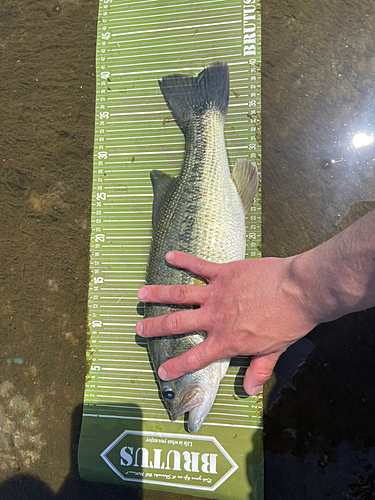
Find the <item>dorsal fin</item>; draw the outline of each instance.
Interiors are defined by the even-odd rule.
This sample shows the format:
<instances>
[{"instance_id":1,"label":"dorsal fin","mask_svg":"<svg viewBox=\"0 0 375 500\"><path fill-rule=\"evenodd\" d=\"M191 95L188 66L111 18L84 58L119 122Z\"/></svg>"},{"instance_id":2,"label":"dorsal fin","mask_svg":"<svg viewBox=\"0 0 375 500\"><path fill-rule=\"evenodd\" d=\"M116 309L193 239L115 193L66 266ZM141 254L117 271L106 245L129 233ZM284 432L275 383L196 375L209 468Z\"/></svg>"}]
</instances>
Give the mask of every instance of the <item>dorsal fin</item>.
<instances>
[{"instance_id":1,"label":"dorsal fin","mask_svg":"<svg viewBox=\"0 0 375 500\"><path fill-rule=\"evenodd\" d=\"M246 214L250 208L252 204L258 188L258 172L256 167L248 159L238 158L236 162L231 178L236 188L241 200Z\"/></svg>"},{"instance_id":2,"label":"dorsal fin","mask_svg":"<svg viewBox=\"0 0 375 500\"><path fill-rule=\"evenodd\" d=\"M158 213L165 196L176 179L175 177L170 176L159 170L151 170L150 176L154 194L153 205L152 221L154 225Z\"/></svg>"}]
</instances>

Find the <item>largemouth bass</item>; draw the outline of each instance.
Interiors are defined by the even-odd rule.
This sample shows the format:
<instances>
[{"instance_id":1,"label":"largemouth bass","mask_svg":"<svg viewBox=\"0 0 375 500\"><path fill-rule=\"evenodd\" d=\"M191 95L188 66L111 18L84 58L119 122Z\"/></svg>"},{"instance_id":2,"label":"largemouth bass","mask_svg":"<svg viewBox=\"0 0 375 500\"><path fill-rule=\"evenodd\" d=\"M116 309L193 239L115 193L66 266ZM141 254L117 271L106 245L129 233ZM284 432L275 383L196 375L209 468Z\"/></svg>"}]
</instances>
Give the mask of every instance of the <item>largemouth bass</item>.
<instances>
[{"instance_id":1,"label":"largemouth bass","mask_svg":"<svg viewBox=\"0 0 375 500\"><path fill-rule=\"evenodd\" d=\"M147 284L170 284L206 285L204 280L186 271L175 268L166 262L165 255L170 250L182 251L216 263L223 263L244 259L246 243L245 216L253 201L258 185L257 169L246 159L238 159L231 175L224 141L224 125L228 107L229 93L229 72L226 62L217 62L208 66L196 77L180 74L165 76L158 84L175 120L185 136L185 155L179 176L174 178L156 170L150 172L154 195L153 210L153 233L146 280ZM198 431L210 410L216 396L219 385L229 366L230 357L213 363L205 368L168 382L158 379L161 395L171 419L175 420L185 412L189 412L188 431L194 433ZM196 331L185 334L148 339L148 347L155 373L163 362L188 350L204 340L206 335L204 331ZM146 303L145 308L145 318L152 317L180 310L186 306Z\"/></svg>"}]
</instances>

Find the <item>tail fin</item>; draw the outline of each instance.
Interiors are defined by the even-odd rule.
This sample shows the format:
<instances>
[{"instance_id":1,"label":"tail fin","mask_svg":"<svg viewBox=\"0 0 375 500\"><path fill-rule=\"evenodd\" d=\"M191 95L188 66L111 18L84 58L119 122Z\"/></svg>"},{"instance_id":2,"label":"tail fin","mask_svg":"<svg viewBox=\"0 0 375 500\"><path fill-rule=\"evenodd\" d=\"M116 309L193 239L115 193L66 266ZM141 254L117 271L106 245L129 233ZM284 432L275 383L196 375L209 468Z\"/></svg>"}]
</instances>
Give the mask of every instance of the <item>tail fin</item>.
<instances>
[{"instance_id":1,"label":"tail fin","mask_svg":"<svg viewBox=\"0 0 375 500\"><path fill-rule=\"evenodd\" d=\"M225 117L228 109L229 93L229 72L227 62L215 62L207 67L199 73L197 77L187 75L179 74L170 75L163 78L159 83L160 88L173 116L181 130L185 133L187 124L191 117L201 112L210 107L219 110Z\"/></svg>"}]
</instances>

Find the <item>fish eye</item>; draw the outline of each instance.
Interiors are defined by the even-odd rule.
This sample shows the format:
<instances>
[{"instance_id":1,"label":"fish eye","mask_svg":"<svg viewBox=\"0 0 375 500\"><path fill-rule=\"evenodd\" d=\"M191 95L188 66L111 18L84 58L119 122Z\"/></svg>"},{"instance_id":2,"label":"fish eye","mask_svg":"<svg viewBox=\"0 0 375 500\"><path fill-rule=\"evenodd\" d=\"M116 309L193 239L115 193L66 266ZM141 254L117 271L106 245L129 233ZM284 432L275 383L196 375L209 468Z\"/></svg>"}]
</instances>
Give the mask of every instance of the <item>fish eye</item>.
<instances>
[{"instance_id":1,"label":"fish eye","mask_svg":"<svg viewBox=\"0 0 375 500\"><path fill-rule=\"evenodd\" d=\"M169 388L167 388L163 390L162 393L163 398L167 400L172 400L174 397L174 392Z\"/></svg>"}]
</instances>

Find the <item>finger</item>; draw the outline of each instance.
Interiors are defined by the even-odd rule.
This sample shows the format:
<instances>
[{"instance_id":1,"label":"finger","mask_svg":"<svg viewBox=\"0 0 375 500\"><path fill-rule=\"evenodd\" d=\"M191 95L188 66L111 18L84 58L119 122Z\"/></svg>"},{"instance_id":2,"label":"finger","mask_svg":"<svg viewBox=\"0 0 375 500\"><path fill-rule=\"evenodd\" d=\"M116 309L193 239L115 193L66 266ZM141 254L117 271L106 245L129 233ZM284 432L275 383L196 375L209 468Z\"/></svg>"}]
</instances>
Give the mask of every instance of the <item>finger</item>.
<instances>
[{"instance_id":1,"label":"finger","mask_svg":"<svg viewBox=\"0 0 375 500\"><path fill-rule=\"evenodd\" d=\"M200 309L193 310L187 310L169 313L164 315L147 318L141 321L136 324L136 333L143 337L155 337L179 334L187 333L199 330L203 330L205 329L201 321L200 313Z\"/></svg>"},{"instance_id":2,"label":"finger","mask_svg":"<svg viewBox=\"0 0 375 500\"><path fill-rule=\"evenodd\" d=\"M187 374L198 370L204 368L213 362L216 361L222 357L222 353L217 348L217 344L207 339L201 343L190 349L181 355L168 360L159 367L158 374L161 379L166 381L175 379Z\"/></svg>"},{"instance_id":3,"label":"finger","mask_svg":"<svg viewBox=\"0 0 375 500\"><path fill-rule=\"evenodd\" d=\"M266 355L255 355L252 359L250 365L247 369L245 375L243 385L244 383L244 388L247 393L254 396L258 394L262 389L263 385L271 376L276 363L281 353L277 352L278 353L274 353Z\"/></svg>"},{"instance_id":4,"label":"finger","mask_svg":"<svg viewBox=\"0 0 375 500\"><path fill-rule=\"evenodd\" d=\"M209 292L206 286L188 285L149 285L141 288L138 292L138 298L144 302L168 304L200 305L205 302L209 294Z\"/></svg>"},{"instance_id":5,"label":"finger","mask_svg":"<svg viewBox=\"0 0 375 500\"><path fill-rule=\"evenodd\" d=\"M209 281L215 277L218 271L219 264L216 264L194 256L182 252L176 251L166 253L166 258L167 262L176 267L187 270L195 274L204 278Z\"/></svg>"}]
</instances>

